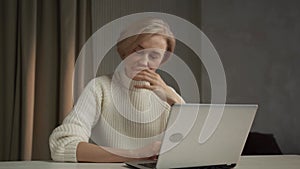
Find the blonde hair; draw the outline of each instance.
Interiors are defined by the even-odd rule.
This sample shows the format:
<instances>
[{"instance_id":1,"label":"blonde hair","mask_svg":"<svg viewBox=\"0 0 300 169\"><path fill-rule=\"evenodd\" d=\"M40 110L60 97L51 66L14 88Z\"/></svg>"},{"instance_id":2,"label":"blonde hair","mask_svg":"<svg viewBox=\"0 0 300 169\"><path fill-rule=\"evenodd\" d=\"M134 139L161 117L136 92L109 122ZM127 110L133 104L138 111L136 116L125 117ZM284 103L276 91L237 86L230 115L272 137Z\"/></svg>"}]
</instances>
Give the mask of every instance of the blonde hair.
<instances>
[{"instance_id":1,"label":"blonde hair","mask_svg":"<svg viewBox=\"0 0 300 169\"><path fill-rule=\"evenodd\" d=\"M160 19L154 18L147 18L138 21L132 24L126 29L122 32L118 41L117 45L117 49L122 59L123 59L131 53L139 44L152 36L156 35L160 35L164 37L166 39L167 45L167 51L162 61L162 63L166 61L174 51L175 47L176 41L167 23Z\"/></svg>"}]
</instances>

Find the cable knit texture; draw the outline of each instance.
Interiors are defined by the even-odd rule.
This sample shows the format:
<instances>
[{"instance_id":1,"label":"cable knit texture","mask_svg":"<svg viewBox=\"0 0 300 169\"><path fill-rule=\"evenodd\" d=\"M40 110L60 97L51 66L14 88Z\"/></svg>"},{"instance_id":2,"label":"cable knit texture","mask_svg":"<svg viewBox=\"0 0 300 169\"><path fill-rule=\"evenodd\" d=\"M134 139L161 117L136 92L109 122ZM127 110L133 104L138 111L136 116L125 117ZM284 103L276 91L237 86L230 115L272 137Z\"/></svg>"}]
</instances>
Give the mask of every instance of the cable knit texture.
<instances>
[{"instance_id":1,"label":"cable knit texture","mask_svg":"<svg viewBox=\"0 0 300 169\"><path fill-rule=\"evenodd\" d=\"M82 93L69 115L64 119L63 123L54 130L49 139L51 154L52 159L56 161L68 161L77 162L76 153L77 146L79 142L88 142L90 140L98 145L103 146L125 149L134 149L143 147L155 140L160 139L165 128L170 109L169 104L157 97L154 92L144 89L137 89L133 85L144 84L149 84L148 82L131 80L123 73L118 72L113 76L102 76L91 80Z\"/></svg>"}]
</instances>

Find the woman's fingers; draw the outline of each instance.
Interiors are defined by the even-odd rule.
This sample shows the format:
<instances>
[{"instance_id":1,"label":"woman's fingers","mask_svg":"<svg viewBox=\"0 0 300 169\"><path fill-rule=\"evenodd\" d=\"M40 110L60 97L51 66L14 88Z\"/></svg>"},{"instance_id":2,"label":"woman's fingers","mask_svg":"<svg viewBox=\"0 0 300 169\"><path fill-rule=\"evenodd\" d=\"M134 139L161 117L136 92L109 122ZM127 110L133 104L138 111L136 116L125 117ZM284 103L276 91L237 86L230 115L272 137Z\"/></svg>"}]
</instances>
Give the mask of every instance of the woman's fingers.
<instances>
[{"instance_id":1,"label":"woman's fingers","mask_svg":"<svg viewBox=\"0 0 300 169\"><path fill-rule=\"evenodd\" d=\"M161 142L159 141L155 141L147 145L146 146L132 151L135 155L135 157L142 158L149 157L147 158L151 157L150 158L158 155L158 154L160 150Z\"/></svg>"},{"instance_id":2,"label":"woman's fingers","mask_svg":"<svg viewBox=\"0 0 300 169\"><path fill-rule=\"evenodd\" d=\"M160 76L160 75L153 71L148 69L146 69L142 71L137 74L134 78L134 80L143 81L147 81L152 85L158 85L164 87L166 86L165 82L164 82Z\"/></svg>"},{"instance_id":3,"label":"woman's fingers","mask_svg":"<svg viewBox=\"0 0 300 169\"><path fill-rule=\"evenodd\" d=\"M175 103L180 103L181 101L176 94L176 93L171 90L170 89L162 79L159 74L152 70L147 69L140 72L135 76L134 80L142 81L146 81L150 83L150 85L135 85L136 88L142 89L147 89L152 91L163 100L167 102L171 105L172 105Z\"/></svg>"},{"instance_id":4,"label":"woman's fingers","mask_svg":"<svg viewBox=\"0 0 300 169\"><path fill-rule=\"evenodd\" d=\"M145 75L139 74L135 76L133 80L142 81L146 81L150 83L152 85L157 84L157 81L151 77L150 77L147 75Z\"/></svg>"}]
</instances>

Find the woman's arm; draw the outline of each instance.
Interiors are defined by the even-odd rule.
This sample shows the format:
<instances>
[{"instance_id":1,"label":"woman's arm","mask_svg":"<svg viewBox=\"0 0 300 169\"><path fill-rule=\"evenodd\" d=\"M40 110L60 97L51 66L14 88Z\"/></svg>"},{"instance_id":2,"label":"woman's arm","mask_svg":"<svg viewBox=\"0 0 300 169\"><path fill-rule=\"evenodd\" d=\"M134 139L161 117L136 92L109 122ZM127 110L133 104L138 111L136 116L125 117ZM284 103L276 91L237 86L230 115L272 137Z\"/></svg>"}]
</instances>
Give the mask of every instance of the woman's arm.
<instances>
[{"instance_id":1,"label":"woman's arm","mask_svg":"<svg viewBox=\"0 0 300 169\"><path fill-rule=\"evenodd\" d=\"M56 128L52 133L49 139L49 144L51 152L51 156L53 160L58 161L86 162L120 162L136 160L143 160L151 158L151 156L155 156L158 152L159 148L155 142L154 143L139 149L135 150L129 150L117 149L109 147L102 147L89 143L88 142L91 134L91 130L93 125L98 119L101 113L101 103L102 93L96 85L97 85L94 80L90 82L82 93L71 113L64 119L63 124Z\"/></svg>"},{"instance_id":2,"label":"woman's arm","mask_svg":"<svg viewBox=\"0 0 300 169\"><path fill-rule=\"evenodd\" d=\"M80 96L76 104L68 115L64 120L62 124L55 129L50 136L49 141L49 145L51 152L51 156L53 160L58 161L70 161L75 162L77 161L76 156L77 147L80 142L88 142L89 138L91 134L91 130L94 123L99 118L101 110L100 104L102 96L102 92L97 85L96 78L89 83Z\"/></svg>"},{"instance_id":3,"label":"woman's arm","mask_svg":"<svg viewBox=\"0 0 300 169\"><path fill-rule=\"evenodd\" d=\"M80 162L120 162L131 161L144 160L151 159L155 158L160 146L160 143L155 143L143 148L136 150L130 150L116 149L109 147L101 147L97 145L85 142L80 142L78 145L76 155L77 153L77 161Z\"/></svg>"}]
</instances>

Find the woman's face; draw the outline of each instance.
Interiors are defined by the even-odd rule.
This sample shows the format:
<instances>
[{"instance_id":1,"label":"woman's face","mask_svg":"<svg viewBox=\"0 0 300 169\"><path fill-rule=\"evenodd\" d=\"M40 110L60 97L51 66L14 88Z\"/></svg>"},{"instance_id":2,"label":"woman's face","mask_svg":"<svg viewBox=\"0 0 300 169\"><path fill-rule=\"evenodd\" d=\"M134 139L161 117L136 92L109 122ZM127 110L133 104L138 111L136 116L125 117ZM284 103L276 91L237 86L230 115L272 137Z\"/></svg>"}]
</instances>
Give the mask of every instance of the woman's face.
<instances>
[{"instance_id":1,"label":"woman's face","mask_svg":"<svg viewBox=\"0 0 300 169\"><path fill-rule=\"evenodd\" d=\"M149 38L141 43L134 49L130 55L126 56L125 61L124 59L126 75L130 78L134 78L135 75L141 71L145 69L147 69L156 70L160 65L167 47L167 43L165 38L162 36L158 35L154 35Z\"/></svg>"}]
</instances>

